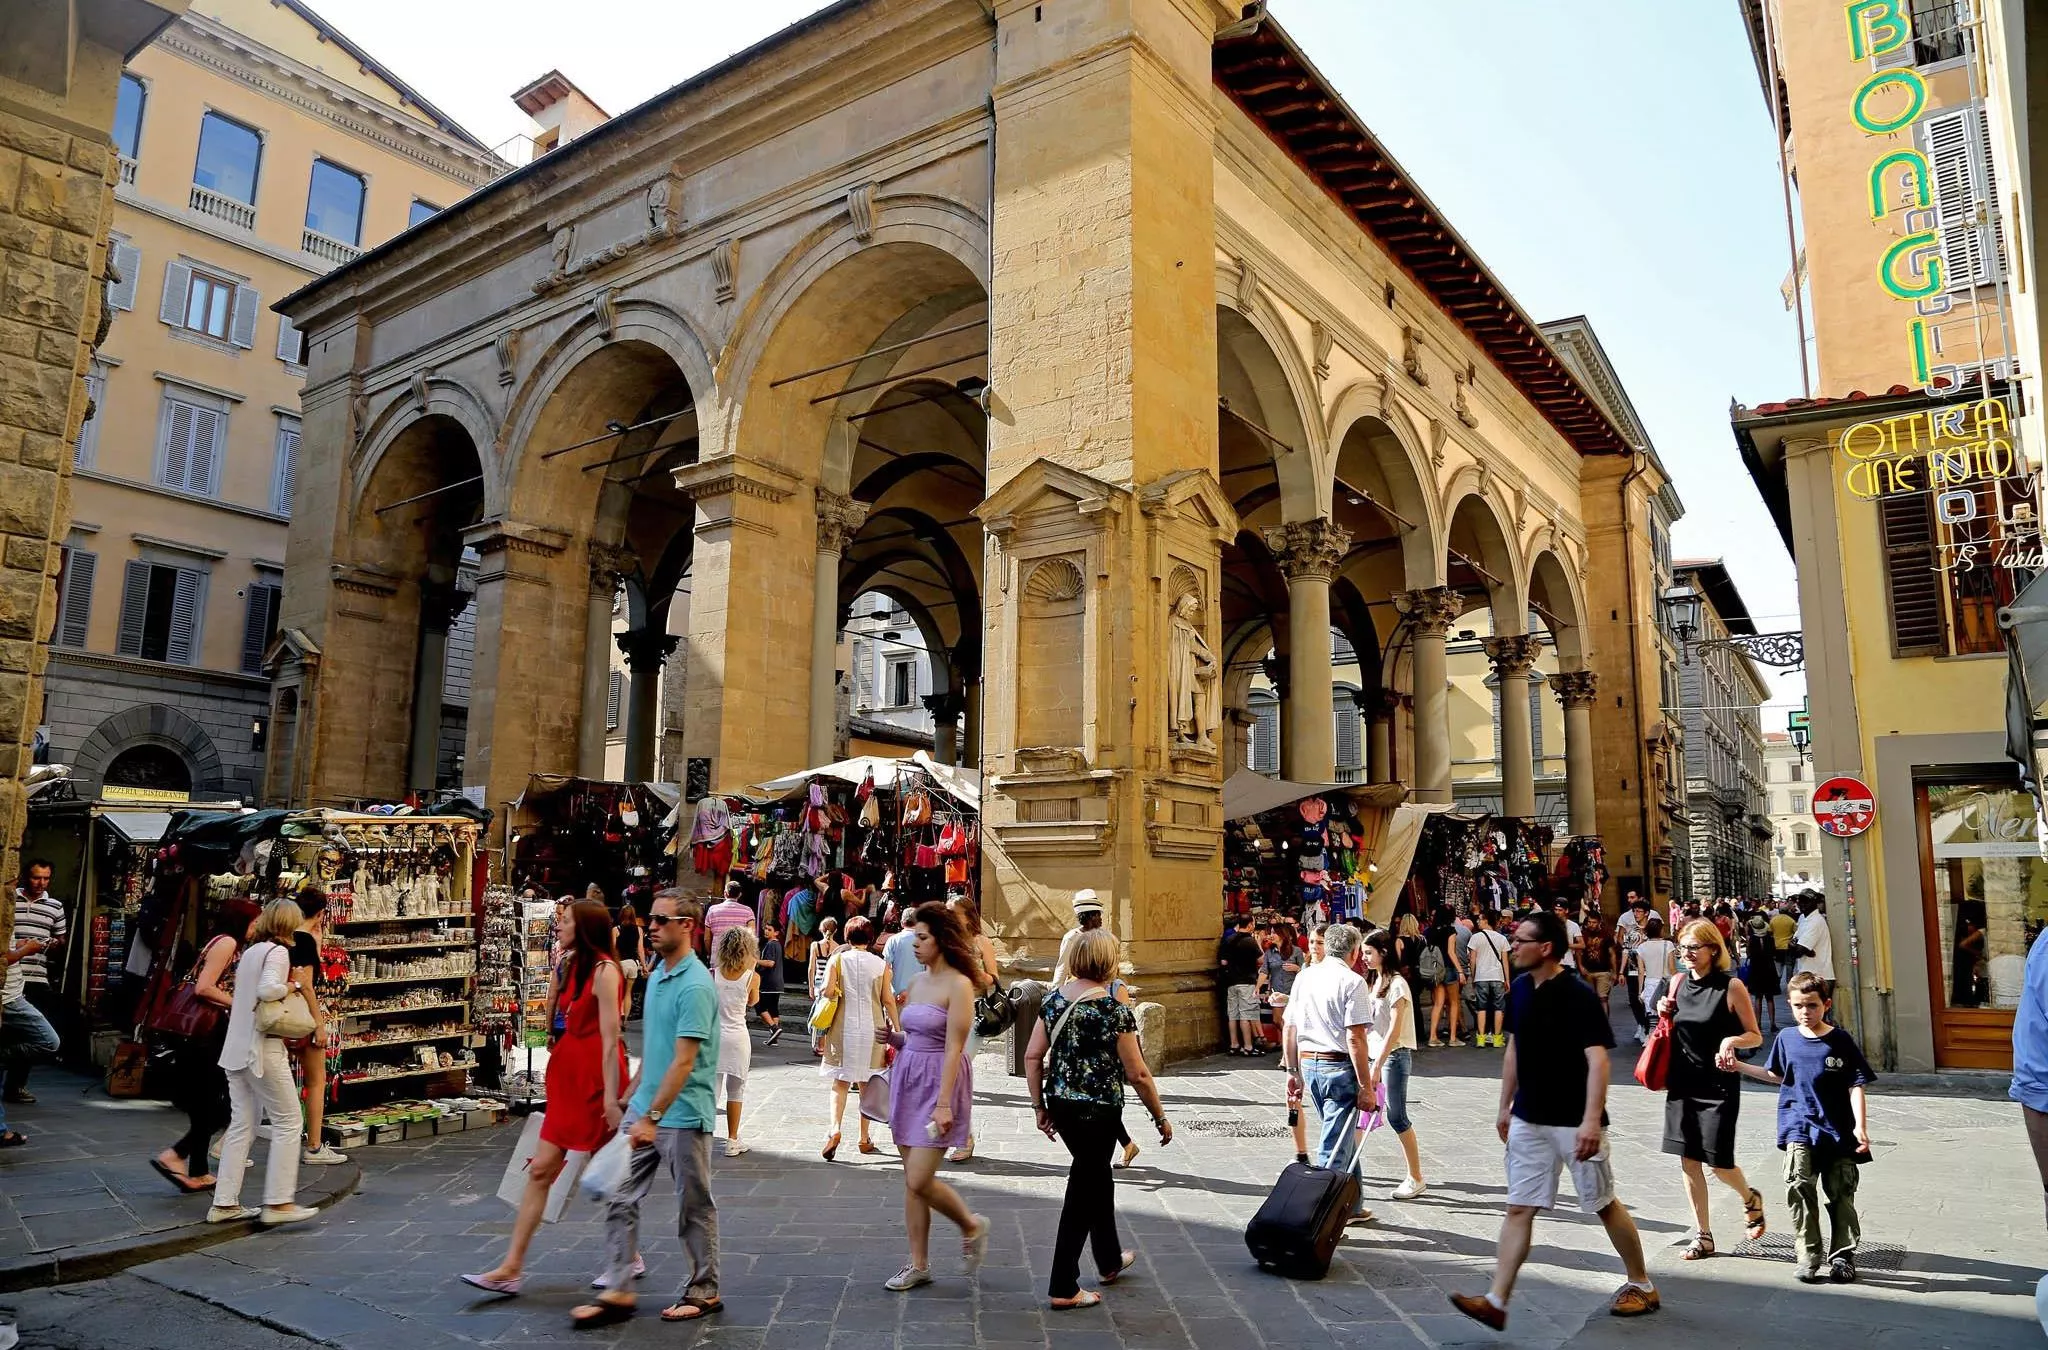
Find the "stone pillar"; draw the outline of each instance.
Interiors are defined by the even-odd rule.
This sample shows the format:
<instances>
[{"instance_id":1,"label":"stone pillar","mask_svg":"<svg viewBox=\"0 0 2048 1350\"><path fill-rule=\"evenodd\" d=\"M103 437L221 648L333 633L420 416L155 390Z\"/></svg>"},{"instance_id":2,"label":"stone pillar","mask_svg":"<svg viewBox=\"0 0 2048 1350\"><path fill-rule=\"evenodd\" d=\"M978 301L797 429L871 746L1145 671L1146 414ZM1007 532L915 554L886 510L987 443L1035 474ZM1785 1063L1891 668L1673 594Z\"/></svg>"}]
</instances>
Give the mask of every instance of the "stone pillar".
<instances>
[{"instance_id":1,"label":"stone pillar","mask_svg":"<svg viewBox=\"0 0 2048 1350\"><path fill-rule=\"evenodd\" d=\"M118 6L109 0L73 0L65 4L9 4L0 31L0 345L0 587L0 876L15 877L25 821L25 785L44 702L42 680L57 603L53 582L70 525L72 447L89 409L83 377L112 317L105 296L116 162L108 141L123 62L186 8L187 0ZM13 886L0 886L0 932L12 931Z\"/></svg>"},{"instance_id":2,"label":"stone pillar","mask_svg":"<svg viewBox=\"0 0 2048 1350\"><path fill-rule=\"evenodd\" d=\"M962 745L965 767L979 771L981 767L982 741L981 713L982 699L982 685L980 676L977 671L965 686Z\"/></svg>"},{"instance_id":3,"label":"stone pillar","mask_svg":"<svg viewBox=\"0 0 2048 1350\"><path fill-rule=\"evenodd\" d=\"M592 543L589 558L590 591L586 616L581 705L578 729L577 773L586 779L604 778L612 646L612 623L618 589L637 564L628 551Z\"/></svg>"},{"instance_id":4,"label":"stone pillar","mask_svg":"<svg viewBox=\"0 0 2048 1350\"><path fill-rule=\"evenodd\" d=\"M1393 782L1392 762L1393 720L1398 704L1398 696L1383 690L1373 700L1369 707L1370 716L1367 741L1367 781L1375 784Z\"/></svg>"},{"instance_id":5,"label":"stone pillar","mask_svg":"<svg viewBox=\"0 0 2048 1350\"><path fill-rule=\"evenodd\" d=\"M932 714L934 727L934 758L938 763L952 765L957 763L959 752L959 718L965 707L963 694L950 690L925 696L922 700L923 706Z\"/></svg>"},{"instance_id":6,"label":"stone pillar","mask_svg":"<svg viewBox=\"0 0 2048 1350\"><path fill-rule=\"evenodd\" d=\"M659 735L660 677L667 658L676 650L679 638L660 629L644 627L616 635L617 645L624 654L629 674L624 777L629 782L645 782L653 778L655 750Z\"/></svg>"},{"instance_id":7,"label":"stone pillar","mask_svg":"<svg viewBox=\"0 0 2048 1350\"><path fill-rule=\"evenodd\" d=\"M839 568L842 557L869 514L870 505L820 487L816 489L817 534L811 630L811 664L808 757L805 768L834 762L837 726L836 667L839 605Z\"/></svg>"},{"instance_id":8,"label":"stone pillar","mask_svg":"<svg viewBox=\"0 0 2048 1350\"><path fill-rule=\"evenodd\" d=\"M1257 720L1255 715L1246 707L1232 707L1224 711L1225 739L1224 776L1226 781L1233 775L1249 766L1251 732Z\"/></svg>"},{"instance_id":9,"label":"stone pillar","mask_svg":"<svg viewBox=\"0 0 2048 1350\"><path fill-rule=\"evenodd\" d=\"M1528 635L1490 636L1482 641L1497 683L1500 712L1500 765L1504 812L1507 816L1525 819L1535 816L1533 741L1528 678L1542 647L1539 639Z\"/></svg>"},{"instance_id":10,"label":"stone pillar","mask_svg":"<svg viewBox=\"0 0 2048 1350\"><path fill-rule=\"evenodd\" d=\"M425 796L437 787L442 716L444 711L448 637L451 627L470 600L470 594L460 590L452 583L421 583L418 656L412 702L412 729L407 787Z\"/></svg>"},{"instance_id":11,"label":"stone pillar","mask_svg":"<svg viewBox=\"0 0 2048 1350\"><path fill-rule=\"evenodd\" d=\"M1414 798L1421 803L1449 803L1453 801L1445 636L1463 610L1462 597L1448 586L1407 591L1395 595L1396 606L1411 622L1414 717Z\"/></svg>"},{"instance_id":12,"label":"stone pillar","mask_svg":"<svg viewBox=\"0 0 2048 1350\"><path fill-rule=\"evenodd\" d=\"M1285 741L1292 749L1289 776L1310 784L1335 782L1335 734L1329 597L1331 580L1350 545L1350 532L1325 518L1287 523L1265 532L1266 542L1289 585L1289 647L1291 696L1284 725Z\"/></svg>"},{"instance_id":13,"label":"stone pillar","mask_svg":"<svg viewBox=\"0 0 2048 1350\"><path fill-rule=\"evenodd\" d=\"M991 537L984 623L984 826L995 843L984 851L983 906L1005 959L1049 964L1066 921L1061 907L1076 888L1091 887L1107 901L1105 925L1125 940L1135 982L1162 995L1173 1057L1214 1047L1222 1031L1213 993L1221 875L1221 757L1217 749L1222 544L1239 526L1217 483L1214 32L1243 9L1224 0L1054 7L1023 0L996 0L995 165L988 377L1002 413L988 421L987 498L977 510ZM1200 708L1198 737L1177 740L1170 710L1175 685ZM1177 631L1188 662L1179 676L1169 666Z\"/></svg>"},{"instance_id":14,"label":"stone pillar","mask_svg":"<svg viewBox=\"0 0 2048 1350\"><path fill-rule=\"evenodd\" d=\"M571 774L576 768L583 673L581 660L551 661L544 658L551 647L584 628L589 598L587 558L564 531L521 521L499 519L482 522L464 531L463 542L479 551L476 640L464 765L465 784L484 786L487 804L495 811L519 796L531 774Z\"/></svg>"},{"instance_id":15,"label":"stone pillar","mask_svg":"<svg viewBox=\"0 0 2048 1350\"><path fill-rule=\"evenodd\" d=\"M1598 834L1596 785L1594 780L1591 711L1596 697L1598 677L1592 670L1556 673L1549 681L1562 706L1567 766L1568 833L1574 836Z\"/></svg>"}]
</instances>

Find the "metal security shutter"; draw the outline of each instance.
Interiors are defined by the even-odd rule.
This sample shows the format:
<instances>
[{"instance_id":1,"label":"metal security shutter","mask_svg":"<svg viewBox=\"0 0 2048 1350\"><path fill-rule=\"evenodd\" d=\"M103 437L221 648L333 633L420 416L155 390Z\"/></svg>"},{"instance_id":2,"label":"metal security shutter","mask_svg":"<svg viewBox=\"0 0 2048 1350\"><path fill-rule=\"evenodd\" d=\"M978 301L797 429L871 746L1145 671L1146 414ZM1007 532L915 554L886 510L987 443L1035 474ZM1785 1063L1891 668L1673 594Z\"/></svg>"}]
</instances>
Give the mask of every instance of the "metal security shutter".
<instances>
[{"instance_id":1,"label":"metal security shutter","mask_svg":"<svg viewBox=\"0 0 2048 1350\"><path fill-rule=\"evenodd\" d=\"M270 584L254 584L247 588L247 606L241 668L247 674L262 674L263 656L275 634L281 597L281 588Z\"/></svg>"},{"instance_id":2,"label":"metal security shutter","mask_svg":"<svg viewBox=\"0 0 2048 1350\"><path fill-rule=\"evenodd\" d=\"M54 638L58 645L75 648L83 648L87 640L93 584L97 559L94 553L67 548L63 553L60 606Z\"/></svg>"},{"instance_id":3,"label":"metal security shutter","mask_svg":"<svg viewBox=\"0 0 2048 1350\"><path fill-rule=\"evenodd\" d=\"M122 604L116 650L122 655L137 656L141 655L150 581L153 571L152 564L139 560L129 560L125 566Z\"/></svg>"},{"instance_id":4,"label":"metal security shutter","mask_svg":"<svg viewBox=\"0 0 2048 1350\"><path fill-rule=\"evenodd\" d=\"M1269 700L1258 700L1251 705L1255 720L1251 729L1251 767L1256 772L1266 774L1279 773L1280 757L1280 711L1277 702Z\"/></svg>"},{"instance_id":5,"label":"metal security shutter","mask_svg":"<svg viewBox=\"0 0 2048 1350\"><path fill-rule=\"evenodd\" d=\"M620 724L624 685L624 674L617 670L612 670L609 675L606 711L606 726L608 730L617 728Z\"/></svg>"},{"instance_id":6,"label":"metal security shutter","mask_svg":"<svg viewBox=\"0 0 2048 1350\"><path fill-rule=\"evenodd\" d=\"M260 300L259 294L250 287L238 285L235 290L230 337L233 346L245 349L252 349Z\"/></svg>"},{"instance_id":7,"label":"metal security shutter","mask_svg":"<svg viewBox=\"0 0 2048 1350\"><path fill-rule=\"evenodd\" d=\"M272 510L278 514L290 516L301 436L301 426L295 419L287 419L280 422L278 431L274 472Z\"/></svg>"},{"instance_id":8,"label":"metal security shutter","mask_svg":"<svg viewBox=\"0 0 2048 1350\"><path fill-rule=\"evenodd\" d=\"M196 665L198 656L204 575L197 570L176 569L176 579L165 659L171 664Z\"/></svg>"},{"instance_id":9,"label":"metal security shutter","mask_svg":"<svg viewBox=\"0 0 2048 1350\"><path fill-rule=\"evenodd\" d=\"M141 263L140 249L126 243L117 241L112 244L112 269L118 279L110 288L110 299L115 308L131 312L134 308Z\"/></svg>"},{"instance_id":10,"label":"metal security shutter","mask_svg":"<svg viewBox=\"0 0 2048 1350\"><path fill-rule=\"evenodd\" d=\"M183 327L189 290L192 279L192 270L189 265L174 260L167 264L164 288L160 306L160 321L175 327Z\"/></svg>"},{"instance_id":11,"label":"metal security shutter","mask_svg":"<svg viewBox=\"0 0 2048 1350\"><path fill-rule=\"evenodd\" d=\"M1930 498L1924 494L1889 496L1878 501L1882 547L1884 551L1894 656L1942 655L1945 650L1945 627L1941 590L1941 574L1936 569L1934 525Z\"/></svg>"}]
</instances>

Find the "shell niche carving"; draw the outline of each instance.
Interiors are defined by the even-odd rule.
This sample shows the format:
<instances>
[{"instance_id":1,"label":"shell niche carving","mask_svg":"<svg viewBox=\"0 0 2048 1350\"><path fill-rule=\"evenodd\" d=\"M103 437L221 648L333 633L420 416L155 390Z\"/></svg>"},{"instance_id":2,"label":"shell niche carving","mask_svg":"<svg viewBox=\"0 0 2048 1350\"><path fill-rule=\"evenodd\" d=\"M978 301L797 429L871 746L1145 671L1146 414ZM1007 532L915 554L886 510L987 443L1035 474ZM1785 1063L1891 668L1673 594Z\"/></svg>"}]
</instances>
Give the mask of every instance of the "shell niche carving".
<instances>
[{"instance_id":1,"label":"shell niche carving","mask_svg":"<svg viewBox=\"0 0 2048 1350\"><path fill-rule=\"evenodd\" d=\"M1043 604L1053 604L1069 602L1081 596L1085 586L1084 576L1079 566L1070 558L1058 557L1043 560L1033 568L1025 581L1023 592L1026 599Z\"/></svg>"}]
</instances>

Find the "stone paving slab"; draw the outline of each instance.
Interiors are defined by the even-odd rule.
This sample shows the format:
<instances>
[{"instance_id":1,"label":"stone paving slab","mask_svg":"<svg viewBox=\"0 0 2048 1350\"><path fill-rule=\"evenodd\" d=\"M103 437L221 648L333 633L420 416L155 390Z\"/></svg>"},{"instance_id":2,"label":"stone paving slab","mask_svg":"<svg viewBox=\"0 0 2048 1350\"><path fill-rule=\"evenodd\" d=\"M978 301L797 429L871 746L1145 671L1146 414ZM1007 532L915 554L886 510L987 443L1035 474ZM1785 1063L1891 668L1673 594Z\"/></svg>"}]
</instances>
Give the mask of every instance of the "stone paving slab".
<instances>
[{"instance_id":1,"label":"stone paving slab","mask_svg":"<svg viewBox=\"0 0 2048 1350\"><path fill-rule=\"evenodd\" d=\"M1142 1158L1117 1178L1120 1224L1140 1263L1097 1311L1053 1313L1042 1297L1067 1156L1032 1129L1021 1084L984 1055L976 1111L980 1158L946 1174L996 1226L989 1260L975 1280L962 1278L952 1230L934 1225L935 1285L898 1297L879 1286L904 1261L900 1175L892 1157L858 1155L851 1120L837 1163L818 1158L830 1098L802 1044L756 1048L744 1132L754 1151L714 1162L727 1314L707 1327L662 1326L652 1314L681 1278L672 1198L650 1201L642 1218L650 1272L640 1291L648 1312L626 1326L577 1335L566 1323L602 1256L598 1208L582 1198L536 1237L523 1298L492 1300L456 1283L459 1272L490 1265L502 1250L511 1213L494 1195L516 1134L510 1127L367 1149L362 1190L324 1220L137 1269L143 1280L346 1350L574 1345L817 1348L956 1346L1097 1350L1438 1345L1607 1346L1624 1337L1687 1345L1959 1346L2039 1345L2032 1282L2048 1259L2037 1183L2014 1107L2002 1102L1886 1089L1872 1099L1879 1158L1862 1179L1866 1238L1905 1246L1904 1268L1847 1290L1796 1286L1788 1263L1730 1256L1688 1265L1675 1258L1688 1229L1677 1163L1660 1152L1662 1101L1625 1081L1612 1089L1613 1147L1620 1192L1642 1227L1667 1310L1641 1327L1603 1315L1621 1275L1597 1221L1565 1207L1541 1220L1504 1337L1455 1315L1444 1294L1486 1286L1503 1197L1500 1145L1493 1129L1499 1054L1474 1050L1422 1052L1411 1101L1432 1191L1413 1203L1383 1199L1400 1174L1392 1139L1368 1140L1365 1169L1379 1222L1347 1239L1328 1280L1302 1283L1259 1274L1243 1248L1241 1228L1292 1151L1285 1137L1232 1137L1186 1128L1204 1119L1224 1125L1283 1125L1282 1082L1273 1062L1206 1061L1169 1074L1163 1088L1181 1133L1162 1149L1135 1108ZM1786 1222L1769 1091L1746 1092L1740 1156L1779 1226ZM1739 1239L1739 1206L1725 1190L1714 1199L1724 1248Z\"/></svg>"},{"instance_id":2,"label":"stone paving slab","mask_svg":"<svg viewBox=\"0 0 2048 1350\"><path fill-rule=\"evenodd\" d=\"M47 1068L35 1074L36 1104L9 1106L10 1124L30 1137L29 1145L0 1153L0 1292L97 1278L141 1263L237 1239L246 1229L204 1223L209 1195L180 1195L151 1168L149 1160L185 1130L184 1116L163 1102L109 1099L97 1079ZM361 1177L358 1163L300 1169L299 1203L324 1208L352 1192Z\"/></svg>"}]
</instances>

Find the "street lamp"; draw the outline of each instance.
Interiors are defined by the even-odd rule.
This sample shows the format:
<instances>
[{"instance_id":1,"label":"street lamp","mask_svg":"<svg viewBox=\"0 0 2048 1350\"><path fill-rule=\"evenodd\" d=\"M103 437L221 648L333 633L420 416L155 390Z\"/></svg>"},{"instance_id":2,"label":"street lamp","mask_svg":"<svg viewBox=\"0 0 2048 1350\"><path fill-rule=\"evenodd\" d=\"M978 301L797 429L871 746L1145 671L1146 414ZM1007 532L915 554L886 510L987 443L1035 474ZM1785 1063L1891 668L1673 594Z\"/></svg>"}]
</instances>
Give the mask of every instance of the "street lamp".
<instances>
[{"instance_id":1,"label":"street lamp","mask_svg":"<svg viewBox=\"0 0 2048 1350\"><path fill-rule=\"evenodd\" d=\"M1702 598L1698 591L1684 584L1668 588L1658 600L1663 609L1666 624L1679 639L1686 663L1690 664L1690 646L1699 632L1702 613Z\"/></svg>"}]
</instances>

